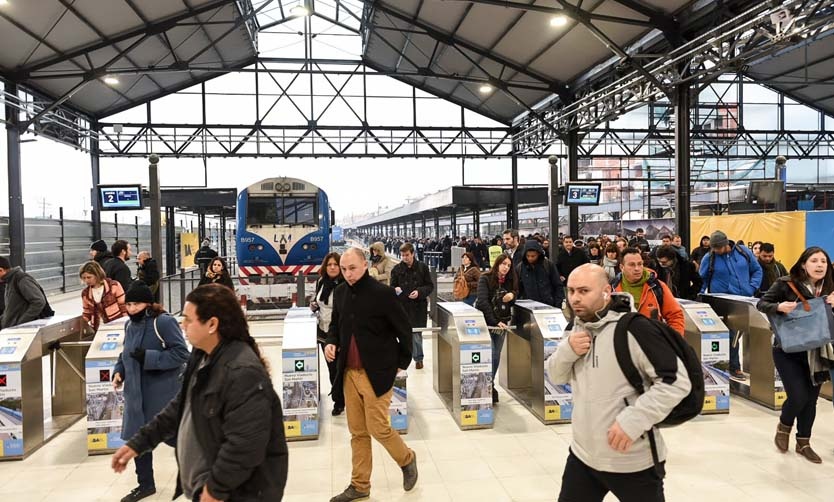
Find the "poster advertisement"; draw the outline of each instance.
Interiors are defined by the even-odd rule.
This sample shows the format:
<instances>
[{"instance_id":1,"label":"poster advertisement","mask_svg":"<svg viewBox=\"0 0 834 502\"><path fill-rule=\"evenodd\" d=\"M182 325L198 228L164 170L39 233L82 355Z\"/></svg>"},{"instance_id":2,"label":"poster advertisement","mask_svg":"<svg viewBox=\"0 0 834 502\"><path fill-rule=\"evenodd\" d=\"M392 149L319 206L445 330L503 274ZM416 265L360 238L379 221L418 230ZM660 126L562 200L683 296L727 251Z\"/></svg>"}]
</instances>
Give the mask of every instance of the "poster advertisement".
<instances>
[{"instance_id":1,"label":"poster advertisement","mask_svg":"<svg viewBox=\"0 0 834 502\"><path fill-rule=\"evenodd\" d=\"M780 376L777 369L774 368L774 402L775 406L780 407L782 406L787 397L785 389Z\"/></svg>"},{"instance_id":2,"label":"poster advertisement","mask_svg":"<svg viewBox=\"0 0 834 502\"><path fill-rule=\"evenodd\" d=\"M19 364L0 364L0 457L23 457L24 449L23 441L21 369Z\"/></svg>"},{"instance_id":3,"label":"poster advertisement","mask_svg":"<svg viewBox=\"0 0 834 502\"><path fill-rule=\"evenodd\" d=\"M461 419L460 423L462 427L469 426L489 425L493 423L494 418L492 400L492 353L490 344L472 343L460 345L460 370L461 386L460 390L461 402Z\"/></svg>"},{"instance_id":4,"label":"poster advertisement","mask_svg":"<svg viewBox=\"0 0 834 502\"><path fill-rule=\"evenodd\" d=\"M552 384L549 378L547 364L547 360L557 350L560 341L552 339L544 339L544 387L545 391L544 402L545 422L553 421L566 422L570 421L572 414L572 392L569 384L557 385Z\"/></svg>"},{"instance_id":5,"label":"poster advertisement","mask_svg":"<svg viewBox=\"0 0 834 502\"><path fill-rule=\"evenodd\" d=\"M288 440L301 439L315 439L318 435L319 392L318 383L318 359L316 349L289 351L282 352L283 396L282 401L284 418L285 434Z\"/></svg>"},{"instance_id":6,"label":"poster advertisement","mask_svg":"<svg viewBox=\"0 0 834 502\"><path fill-rule=\"evenodd\" d=\"M193 233L183 233L180 234L180 244L181 268L189 268L195 265L194 257L199 249L199 238L197 234Z\"/></svg>"},{"instance_id":7,"label":"poster advertisement","mask_svg":"<svg viewBox=\"0 0 834 502\"><path fill-rule=\"evenodd\" d=\"M730 402L729 354L730 342L729 332L719 332L711 333L707 332L702 334L701 341L701 359L704 376L705 391L704 412L723 410L729 410ZM703 323L715 322L708 317L707 311L704 316L699 320Z\"/></svg>"},{"instance_id":8,"label":"poster advertisement","mask_svg":"<svg viewBox=\"0 0 834 502\"><path fill-rule=\"evenodd\" d=\"M393 429L403 434L407 433L408 427L407 390L407 373L401 370L397 375L394 382L392 399L389 408L389 415L390 423Z\"/></svg>"},{"instance_id":9,"label":"poster advertisement","mask_svg":"<svg viewBox=\"0 0 834 502\"><path fill-rule=\"evenodd\" d=\"M88 360L85 365L86 389L87 437L88 451L92 453L115 450L124 445L125 441L121 439L122 419L124 412L124 396L122 390L117 391L113 389L112 380L117 359Z\"/></svg>"}]
</instances>

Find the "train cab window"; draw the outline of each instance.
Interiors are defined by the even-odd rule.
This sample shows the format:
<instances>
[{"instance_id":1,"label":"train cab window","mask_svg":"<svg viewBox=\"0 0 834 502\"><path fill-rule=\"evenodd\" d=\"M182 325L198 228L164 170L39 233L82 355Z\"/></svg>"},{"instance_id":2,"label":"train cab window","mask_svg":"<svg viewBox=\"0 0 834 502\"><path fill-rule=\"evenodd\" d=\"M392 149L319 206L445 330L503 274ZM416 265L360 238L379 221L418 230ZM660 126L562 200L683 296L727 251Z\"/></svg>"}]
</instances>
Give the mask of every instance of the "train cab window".
<instances>
[{"instance_id":1,"label":"train cab window","mask_svg":"<svg viewBox=\"0 0 834 502\"><path fill-rule=\"evenodd\" d=\"M318 221L314 197L250 197L247 212L247 226L300 225L318 226Z\"/></svg>"}]
</instances>

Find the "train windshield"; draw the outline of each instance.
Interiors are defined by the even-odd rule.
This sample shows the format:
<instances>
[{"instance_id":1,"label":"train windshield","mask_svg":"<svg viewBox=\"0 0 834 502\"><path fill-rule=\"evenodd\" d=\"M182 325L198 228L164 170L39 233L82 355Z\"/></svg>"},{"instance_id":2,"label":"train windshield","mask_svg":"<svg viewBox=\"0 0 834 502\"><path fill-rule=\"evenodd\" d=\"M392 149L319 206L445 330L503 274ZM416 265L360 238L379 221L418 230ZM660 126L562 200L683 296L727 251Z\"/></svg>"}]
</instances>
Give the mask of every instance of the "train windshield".
<instances>
[{"instance_id":1,"label":"train windshield","mask_svg":"<svg viewBox=\"0 0 834 502\"><path fill-rule=\"evenodd\" d=\"M318 226L315 197L307 197L250 197L247 212L247 226L259 225Z\"/></svg>"}]
</instances>

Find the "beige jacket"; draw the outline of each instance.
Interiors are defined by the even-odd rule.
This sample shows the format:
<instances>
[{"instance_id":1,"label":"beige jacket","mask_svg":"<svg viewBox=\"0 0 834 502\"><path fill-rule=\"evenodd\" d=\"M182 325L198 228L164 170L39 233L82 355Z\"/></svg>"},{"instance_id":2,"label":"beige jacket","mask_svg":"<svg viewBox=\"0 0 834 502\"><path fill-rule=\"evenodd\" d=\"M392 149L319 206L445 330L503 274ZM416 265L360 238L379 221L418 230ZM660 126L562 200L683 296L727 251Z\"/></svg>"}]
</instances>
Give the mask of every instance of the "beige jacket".
<instances>
[{"instance_id":1,"label":"beige jacket","mask_svg":"<svg viewBox=\"0 0 834 502\"><path fill-rule=\"evenodd\" d=\"M375 263L371 260L369 267L369 274L382 284L390 285L390 274L395 265L395 264L385 253L384 243L378 241L371 245L371 249L376 251L382 257L379 261Z\"/></svg>"}]
</instances>

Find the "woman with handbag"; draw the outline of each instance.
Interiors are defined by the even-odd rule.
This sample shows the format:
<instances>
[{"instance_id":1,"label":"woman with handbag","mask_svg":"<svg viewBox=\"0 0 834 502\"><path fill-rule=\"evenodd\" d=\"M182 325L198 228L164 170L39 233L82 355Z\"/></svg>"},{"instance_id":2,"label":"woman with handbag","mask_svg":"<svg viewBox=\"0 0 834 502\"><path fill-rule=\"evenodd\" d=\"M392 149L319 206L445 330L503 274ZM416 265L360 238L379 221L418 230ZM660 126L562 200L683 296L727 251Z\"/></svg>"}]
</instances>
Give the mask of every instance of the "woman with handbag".
<instances>
[{"instance_id":1,"label":"woman with handbag","mask_svg":"<svg viewBox=\"0 0 834 502\"><path fill-rule=\"evenodd\" d=\"M512 309L518 294L518 278L512 267L512 258L505 254L500 254L495 260L489 272L481 276L478 283L475 307L482 311L487 325L496 328L490 329L490 334L492 349L493 404L498 402L498 395L495 386L495 379L506 334L512 315Z\"/></svg>"},{"instance_id":2,"label":"woman with handbag","mask_svg":"<svg viewBox=\"0 0 834 502\"><path fill-rule=\"evenodd\" d=\"M791 430L795 421L797 422L796 451L812 463L822 463L821 458L814 452L809 443L816 412L816 406L821 384L829 378L828 361L820 358L820 348L795 352L783 350L789 344L787 339L783 342L780 336L780 319L775 316L788 316L798 308L810 312L808 299L823 297L826 306L834 305L834 274L829 257L821 247L811 247L805 250L790 270L790 275L776 280L756 305L759 311L769 314L774 331L773 359L783 383L787 397L783 404L775 438L776 447L783 453L788 450ZM818 334L821 340L830 339L830 333L826 324L819 327L826 332ZM784 327L781 337L792 335Z\"/></svg>"},{"instance_id":3,"label":"woman with handbag","mask_svg":"<svg viewBox=\"0 0 834 502\"><path fill-rule=\"evenodd\" d=\"M456 300L461 301L473 307L477 297L477 288L479 279L481 275L480 269L476 265L475 255L471 252L467 252L462 255L461 262L461 267L458 271L454 280L454 295ZM462 288L463 284L465 284L466 288Z\"/></svg>"},{"instance_id":4,"label":"woman with handbag","mask_svg":"<svg viewBox=\"0 0 834 502\"><path fill-rule=\"evenodd\" d=\"M331 300L333 290L340 284L344 282L339 263L340 259L339 253L332 252L325 255L320 271L320 276L316 283L314 299L310 304L311 310L317 313L318 320L317 327L317 341L324 352L325 342L331 325L333 306ZM331 416L338 416L344 411L345 405L342 389L333 386L337 373L336 360L327 362L330 382L332 387L331 392L334 405Z\"/></svg>"}]
</instances>

